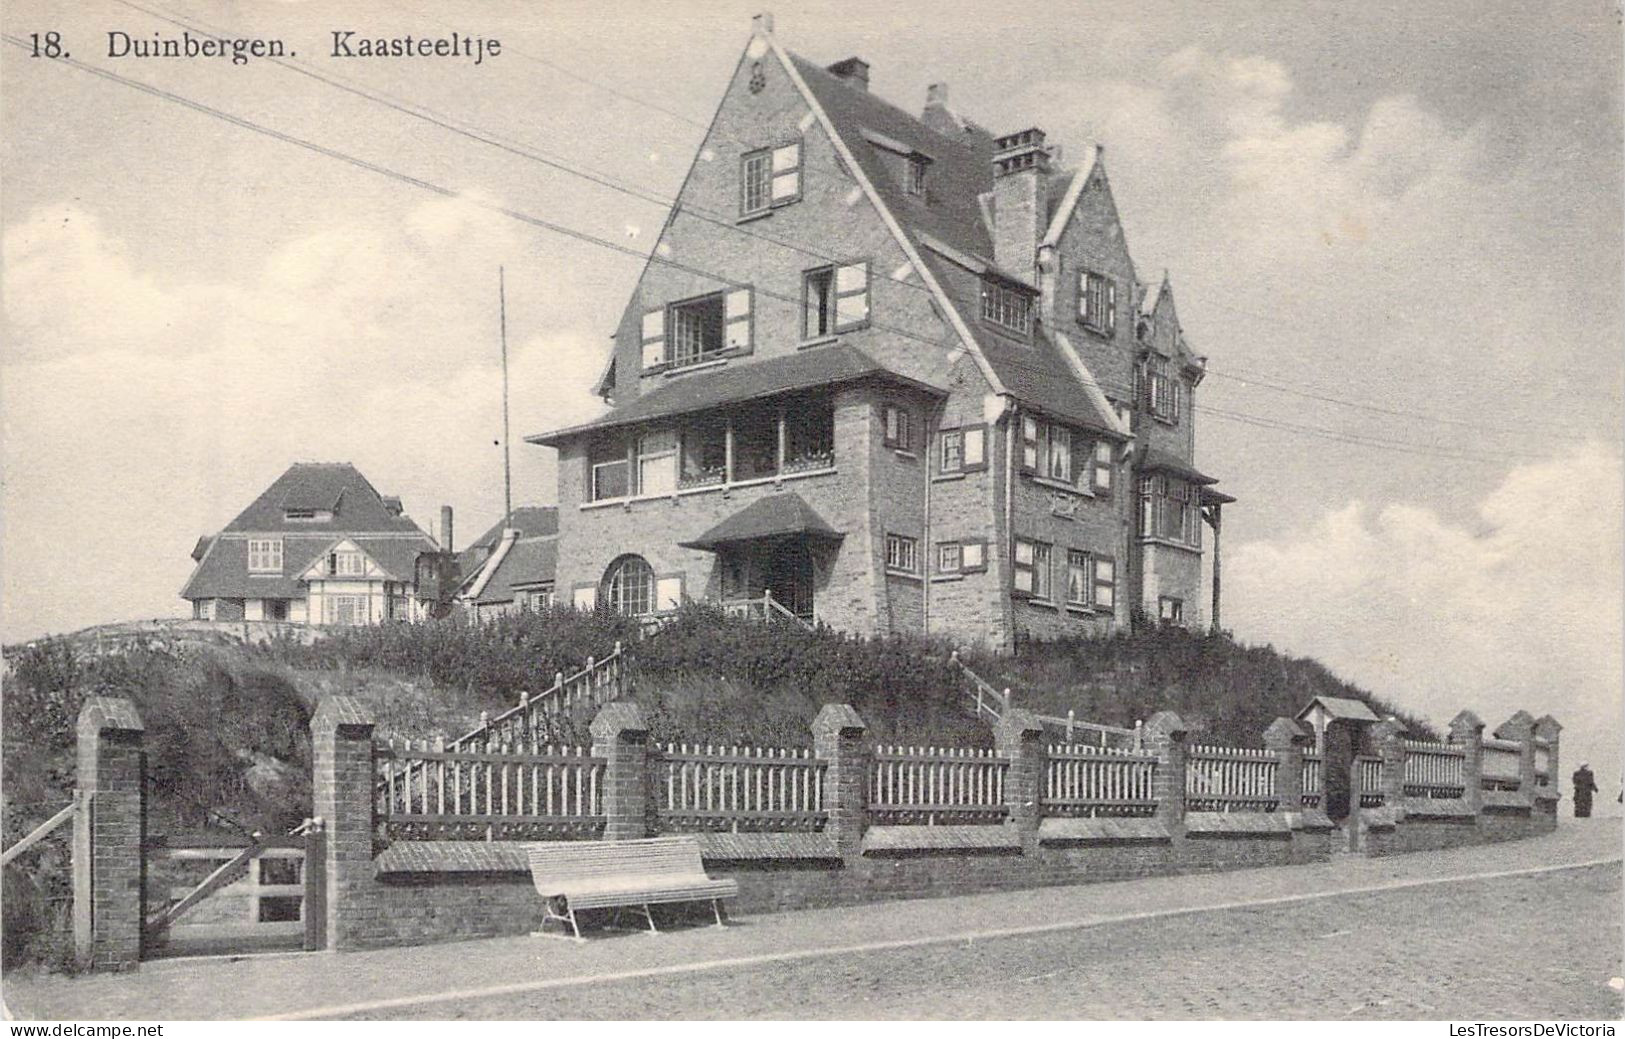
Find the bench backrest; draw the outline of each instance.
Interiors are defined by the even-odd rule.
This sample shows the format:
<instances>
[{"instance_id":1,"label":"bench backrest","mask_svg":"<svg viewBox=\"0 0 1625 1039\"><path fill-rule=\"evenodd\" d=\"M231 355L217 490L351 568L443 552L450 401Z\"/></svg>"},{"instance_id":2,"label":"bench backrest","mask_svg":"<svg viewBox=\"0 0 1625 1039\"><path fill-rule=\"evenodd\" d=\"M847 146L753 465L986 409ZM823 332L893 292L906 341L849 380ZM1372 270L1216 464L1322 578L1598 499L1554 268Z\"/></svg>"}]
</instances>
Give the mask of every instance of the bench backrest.
<instances>
[{"instance_id":1,"label":"bench backrest","mask_svg":"<svg viewBox=\"0 0 1625 1039\"><path fill-rule=\"evenodd\" d=\"M538 880L578 881L609 877L657 876L679 874L704 874L699 842L694 835L617 841L566 841L540 842L529 845L528 852L533 877Z\"/></svg>"}]
</instances>

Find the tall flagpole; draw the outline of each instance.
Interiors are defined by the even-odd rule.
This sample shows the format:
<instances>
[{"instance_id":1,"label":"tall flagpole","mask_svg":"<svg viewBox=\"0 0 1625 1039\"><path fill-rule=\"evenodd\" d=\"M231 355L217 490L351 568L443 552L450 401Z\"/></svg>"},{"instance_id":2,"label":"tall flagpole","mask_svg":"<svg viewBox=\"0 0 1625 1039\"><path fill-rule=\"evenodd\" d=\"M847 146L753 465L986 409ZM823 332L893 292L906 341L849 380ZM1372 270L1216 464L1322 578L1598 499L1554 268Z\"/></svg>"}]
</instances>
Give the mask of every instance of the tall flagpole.
<instances>
[{"instance_id":1,"label":"tall flagpole","mask_svg":"<svg viewBox=\"0 0 1625 1039\"><path fill-rule=\"evenodd\" d=\"M504 472L504 529L511 527L512 515L511 488L511 454L509 442L509 386L505 304L505 270L499 264L499 301L502 371L502 401Z\"/></svg>"}]
</instances>

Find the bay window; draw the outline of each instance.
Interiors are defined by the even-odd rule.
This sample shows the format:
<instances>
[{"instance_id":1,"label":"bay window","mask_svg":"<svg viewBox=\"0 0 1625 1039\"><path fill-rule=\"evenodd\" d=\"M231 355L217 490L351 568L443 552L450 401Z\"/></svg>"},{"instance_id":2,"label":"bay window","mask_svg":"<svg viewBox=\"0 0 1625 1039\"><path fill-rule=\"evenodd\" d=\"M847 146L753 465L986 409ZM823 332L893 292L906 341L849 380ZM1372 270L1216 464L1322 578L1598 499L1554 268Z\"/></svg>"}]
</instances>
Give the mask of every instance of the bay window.
<instances>
[{"instance_id":1,"label":"bay window","mask_svg":"<svg viewBox=\"0 0 1625 1039\"><path fill-rule=\"evenodd\" d=\"M1201 546L1200 494L1197 486L1175 477L1160 473L1139 477L1139 532L1142 537L1156 538L1197 547Z\"/></svg>"}]
</instances>

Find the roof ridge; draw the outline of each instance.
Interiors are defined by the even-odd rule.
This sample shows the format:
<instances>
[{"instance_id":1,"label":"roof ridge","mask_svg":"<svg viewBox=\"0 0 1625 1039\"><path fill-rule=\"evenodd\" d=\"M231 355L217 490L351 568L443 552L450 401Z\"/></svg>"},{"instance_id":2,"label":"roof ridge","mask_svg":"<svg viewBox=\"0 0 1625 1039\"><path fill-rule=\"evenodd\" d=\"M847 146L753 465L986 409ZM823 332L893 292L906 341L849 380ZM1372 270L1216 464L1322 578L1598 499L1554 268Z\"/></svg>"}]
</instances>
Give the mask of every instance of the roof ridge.
<instances>
[{"instance_id":1,"label":"roof ridge","mask_svg":"<svg viewBox=\"0 0 1625 1039\"><path fill-rule=\"evenodd\" d=\"M957 147L974 154L974 149L961 140L945 135L926 124L919 116L915 115L878 93L867 89L862 92L873 101L890 109L903 118L908 120L921 130L946 144ZM829 71L828 67L787 48L783 48L786 54L801 63L816 69L821 74L833 80L844 89L853 90L857 89L844 83L840 77ZM965 118L965 122L974 122Z\"/></svg>"}]
</instances>

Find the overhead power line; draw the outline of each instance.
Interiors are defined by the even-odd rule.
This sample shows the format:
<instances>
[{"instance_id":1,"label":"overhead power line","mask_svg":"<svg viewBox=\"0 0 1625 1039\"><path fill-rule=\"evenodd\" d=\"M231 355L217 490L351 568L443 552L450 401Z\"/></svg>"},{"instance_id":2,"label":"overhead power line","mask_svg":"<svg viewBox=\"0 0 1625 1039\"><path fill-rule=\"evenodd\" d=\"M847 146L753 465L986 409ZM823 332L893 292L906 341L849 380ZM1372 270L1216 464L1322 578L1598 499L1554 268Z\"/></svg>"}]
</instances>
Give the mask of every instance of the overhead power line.
<instances>
[{"instance_id":1,"label":"overhead power line","mask_svg":"<svg viewBox=\"0 0 1625 1039\"><path fill-rule=\"evenodd\" d=\"M697 275L727 285L747 287L744 283L701 267L642 251L582 230L534 216L508 206L467 198L454 189L247 119L170 91L70 58L58 58L54 61L244 129L442 197L462 198L470 204L583 243ZM1272 419L1198 406L1195 410L1271 428L1287 428L1339 442L1464 461L1505 462L1505 456L1475 456L1407 442L1389 441L1366 435L1288 423ZM872 327L941 349L956 347L940 339L932 339L907 329L871 320ZM792 305L799 311L803 300L750 285L756 294ZM0 39L22 50L30 49L29 42L6 33ZM1037 373L1052 375L1047 369L1012 362Z\"/></svg>"}]
</instances>

